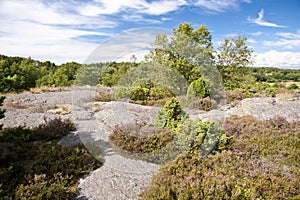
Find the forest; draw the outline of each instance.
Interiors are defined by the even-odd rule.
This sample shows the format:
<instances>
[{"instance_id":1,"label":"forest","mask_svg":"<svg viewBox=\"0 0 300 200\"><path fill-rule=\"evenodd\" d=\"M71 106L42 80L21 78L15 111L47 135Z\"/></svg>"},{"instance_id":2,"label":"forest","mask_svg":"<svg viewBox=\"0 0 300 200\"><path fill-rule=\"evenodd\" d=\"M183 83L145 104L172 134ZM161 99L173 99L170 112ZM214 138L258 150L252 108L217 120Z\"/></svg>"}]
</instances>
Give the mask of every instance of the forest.
<instances>
[{"instance_id":1,"label":"forest","mask_svg":"<svg viewBox=\"0 0 300 200\"><path fill-rule=\"evenodd\" d=\"M299 98L300 92L300 69L287 69L252 66L252 51L247 45L247 36L238 36L225 39L217 49L213 46L211 33L204 24L194 29L191 23L184 23L173 29L171 37L160 33L153 43L153 47L142 62L115 62L84 64L72 62L57 65L49 61L43 62L28 58L0 55L0 92L2 96L23 92L34 88L80 86L90 85L114 88L114 95L108 97L105 101L129 99L130 103L152 106L161 105L153 125L153 136L145 138L132 133L143 128L141 124L132 124L127 127L116 127L109 137L109 141L117 150L150 155L137 158L150 162L156 163L162 166L158 173L153 179L150 186L138 195L142 199L277 199L299 199L300 151L299 144L300 122L290 122L279 116L262 122L250 116L239 117L233 116L226 118L222 126L218 121L206 122L190 119L182 107L187 106L191 108L206 111L216 109L218 104L225 98L228 104L247 98L254 97L260 98L269 97L288 99ZM76 188L79 178L102 165L104 161L95 160L82 145L67 147L56 144L59 139L74 130L74 123L58 119L30 130L23 127L1 130L0 139L1 150L0 157L0 198L33 199L52 199L71 198L78 193ZM177 87L168 87L163 80L158 80L151 78L171 68L176 74L166 71L170 75L169 84ZM155 155L155 151L165 149L162 154ZM5 109L0 112L1 119L5 116ZM139 78L141 74L147 74L144 78Z\"/></svg>"}]
</instances>

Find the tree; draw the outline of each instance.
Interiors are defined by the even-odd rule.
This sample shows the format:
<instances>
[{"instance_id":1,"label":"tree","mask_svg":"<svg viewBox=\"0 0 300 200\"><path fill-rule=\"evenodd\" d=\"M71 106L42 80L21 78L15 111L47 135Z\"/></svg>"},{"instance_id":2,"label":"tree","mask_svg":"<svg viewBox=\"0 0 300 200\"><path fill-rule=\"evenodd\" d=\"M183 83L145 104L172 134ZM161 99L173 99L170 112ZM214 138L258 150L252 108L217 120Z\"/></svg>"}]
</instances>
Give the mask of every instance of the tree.
<instances>
[{"instance_id":1,"label":"tree","mask_svg":"<svg viewBox=\"0 0 300 200\"><path fill-rule=\"evenodd\" d=\"M160 34L157 36L153 45L153 50L145 57L147 62L157 63L161 65L170 67L176 70L182 74L190 83L200 77L201 68L205 66L211 66L213 62L213 51L212 38L210 32L205 25L202 25L196 29L193 28L191 23L185 23L179 25L177 29L173 29L171 37L169 37L165 34Z\"/></svg>"},{"instance_id":2,"label":"tree","mask_svg":"<svg viewBox=\"0 0 300 200\"><path fill-rule=\"evenodd\" d=\"M224 39L224 40L221 45L218 49L217 58L217 64L218 66L231 67L243 67L252 64L252 53L253 51L246 45L247 39L247 37L242 36L238 36L230 39Z\"/></svg>"},{"instance_id":3,"label":"tree","mask_svg":"<svg viewBox=\"0 0 300 200\"><path fill-rule=\"evenodd\" d=\"M252 63L252 51L246 44L247 38L243 36L238 36L230 39L224 39L221 45L218 49L216 63L222 75L223 80L225 88L231 90L238 88L244 88L255 82L255 78L253 76L247 75L245 67Z\"/></svg>"}]
</instances>

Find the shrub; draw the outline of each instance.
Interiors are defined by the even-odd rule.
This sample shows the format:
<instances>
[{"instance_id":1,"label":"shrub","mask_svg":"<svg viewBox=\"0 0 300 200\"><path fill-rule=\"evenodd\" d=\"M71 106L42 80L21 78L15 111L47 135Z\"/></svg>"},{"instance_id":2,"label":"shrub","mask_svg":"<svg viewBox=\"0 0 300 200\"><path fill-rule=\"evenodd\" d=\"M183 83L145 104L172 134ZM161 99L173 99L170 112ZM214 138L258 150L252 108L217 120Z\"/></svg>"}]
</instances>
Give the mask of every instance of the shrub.
<instances>
[{"instance_id":1,"label":"shrub","mask_svg":"<svg viewBox=\"0 0 300 200\"><path fill-rule=\"evenodd\" d=\"M156 87L151 88L149 92L149 96L150 100L160 100L166 98L174 97L175 96L172 91L167 88L162 86L158 84L158 85L154 86Z\"/></svg>"},{"instance_id":2,"label":"shrub","mask_svg":"<svg viewBox=\"0 0 300 200\"><path fill-rule=\"evenodd\" d=\"M199 150L203 142L207 132L209 128L210 123L208 122L197 121L193 121L189 119L185 119L180 122L175 130L175 144L179 146L182 146L189 151Z\"/></svg>"},{"instance_id":3,"label":"shrub","mask_svg":"<svg viewBox=\"0 0 300 200\"><path fill-rule=\"evenodd\" d=\"M195 81L192 82L189 87L186 95L187 101L191 101L194 97L198 97L203 98L208 97L210 94L209 86L209 82L202 77L201 77Z\"/></svg>"},{"instance_id":4,"label":"shrub","mask_svg":"<svg viewBox=\"0 0 300 200\"><path fill-rule=\"evenodd\" d=\"M16 127L18 128L14 128L2 130L0 137L0 142L21 143L22 143L30 141L32 136L33 131L31 129L20 127Z\"/></svg>"},{"instance_id":5,"label":"shrub","mask_svg":"<svg viewBox=\"0 0 300 200\"><path fill-rule=\"evenodd\" d=\"M131 93L130 99L134 101L145 101L145 102L150 98L149 95L150 90L147 88L143 88L139 86L137 87L135 87L132 91L132 95Z\"/></svg>"},{"instance_id":6,"label":"shrub","mask_svg":"<svg viewBox=\"0 0 300 200\"><path fill-rule=\"evenodd\" d=\"M180 103L177 98L174 98L173 96L173 98L166 102L164 106L164 107L159 110L155 119L155 124L160 128L167 128L169 129L176 128L179 122L185 115L185 114L180 105Z\"/></svg>"},{"instance_id":7,"label":"shrub","mask_svg":"<svg viewBox=\"0 0 300 200\"><path fill-rule=\"evenodd\" d=\"M115 100L130 99L130 97L132 93L132 88L126 87L118 87L115 92L114 94L114 98Z\"/></svg>"},{"instance_id":8,"label":"shrub","mask_svg":"<svg viewBox=\"0 0 300 200\"><path fill-rule=\"evenodd\" d=\"M53 119L45 119L45 123L40 125L36 128L33 131L31 139L34 140L41 140L45 141L54 140L60 139L70 133L70 132L75 130L75 126L71 120L69 119L64 120L60 118L57 118Z\"/></svg>"},{"instance_id":9,"label":"shrub","mask_svg":"<svg viewBox=\"0 0 300 200\"><path fill-rule=\"evenodd\" d=\"M61 199L63 196L69 199L77 193L76 188L79 179L85 174L101 166L102 162L97 160L85 149L83 145L79 145L70 147L62 146L47 142L35 141L16 144L12 143L0 143L1 147L0 158L0 183L2 191L0 194L0 199L4 198L23 199ZM37 179L38 176L43 176Z\"/></svg>"},{"instance_id":10,"label":"shrub","mask_svg":"<svg viewBox=\"0 0 300 200\"><path fill-rule=\"evenodd\" d=\"M115 99L128 99L131 101L130 102L139 104L148 105L149 100L151 105L155 104L155 100L159 102L159 100L174 96L173 92L167 88L162 86L163 85L157 84L156 85L148 78L142 78L144 79L139 79L132 84L134 85L127 87L120 87L116 89L115 95Z\"/></svg>"},{"instance_id":11,"label":"shrub","mask_svg":"<svg viewBox=\"0 0 300 200\"><path fill-rule=\"evenodd\" d=\"M110 141L116 146L124 150L136 153L148 153L157 150L161 149L167 145L168 143L172 141L173 136L170 130L160 130L159 132L155 133L155 132L150 136L144 136L141 134L132 134L129 129L125 131L124 129L118 127L113 130L113 132L109 137Z\"/></svg>"},{"instance_id":12,"label":"shrub","mask_svg":"<svg viewBox=\"0 0 300 200\"><path fill-rule=\"evenodd\" d=\"M299 86L296 84L295 83L291 84L288 88L289 89L299 89Z\"/></svg>"},{"instance_id":13,"label":"shrub","mask_svg":"<svg viewBox=\"0 0 300 200\"><path fill-rule=\"evenodd\" d=\"M137 87L146 88L150 90L150 89L154 87L154 84L150 78L142 78L137 80L133 83L133 87Z\"/></svg>"},{"instance_id":14,"label":"shrub","mask_svg":"<svg viewBox=\"0 0 300 200\"><path fill-rule=\"evenodd\" d=\"M265 92L267 96L271 97L275 97L278 90L278 88L276 87L269 87L267 88L266 88Z\"/></svg>"},{"instance_id":15,"label":"shrub","mask_svg":"<svg viewBox=\"0 0 300 200\"><path fill-rule=\"evenodd\" d=\"M208 111L215 107L216 105L216 101L215 101L209 97L205 97L207 98L198 98L193 101L189 103L189 107L196 108L200 110L203 110Z\"/></svg>"},{"instance_id":16,"label":"shrub","mask_svg":"<svg viewBox=\"0 0 300 200\"><path fill-rule=\"evenodd\" d=\"M299 123L287 124L274 129L274 123L270 121L266 121L262 122L246 116L247 117L231 117L225 121L225 130L227 134L231 134L232 138L226 148L226 150L211 156L203 157L199 156L200 152L186 153L182 155L174 161L161 168L160 172L153 178L151 186L140 194L141 199L248 199L300 199L299 161L300 150L299 146L300 138L299 140L300 127ZM282 119L276 119L274 120L285 121Z\"/></svg>"}]
</instances>

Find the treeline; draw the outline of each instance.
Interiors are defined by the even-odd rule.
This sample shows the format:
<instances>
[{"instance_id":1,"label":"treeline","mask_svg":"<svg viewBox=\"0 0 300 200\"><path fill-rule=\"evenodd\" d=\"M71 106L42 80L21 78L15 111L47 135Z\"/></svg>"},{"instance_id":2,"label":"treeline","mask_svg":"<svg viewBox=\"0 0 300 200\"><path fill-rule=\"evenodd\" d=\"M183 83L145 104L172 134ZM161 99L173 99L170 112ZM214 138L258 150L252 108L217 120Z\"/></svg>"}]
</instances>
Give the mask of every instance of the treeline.
<instances>
[{"instance_id":1,"label":"treeline","mask_svg":"<svg viewBox=\"0 0 300 200\"><path fill-rule=\"evenodd\" d=\"M18 92L32 88L36 87L45 86L67 86L72 85L75 78L76 72L81 65L77 63L73 62L66 63L61 65L56 65L48 61L44 62L34 60L30 58L12 57L0 55L0 93L14 92Z\"/></svg>"},{"instance_id":2,"label":"treeline","mask_svg":"<svg viewBox=\"0 0 300 200\"><path fill-rule=\"evenodd\" d=\"M270 83L286 81L291 81L300 82L300 70L298 69L285 69L266 67L261 67L259 68L250 68L248 69L250 74L252 74L256 79L256 81L262 82L266 82Z\"/></svg>"},{"instance_id":3,"label":"treeline","mask_svg":"<svg viewBox=\"0 0 300 200\"><path fill-rule=\"evenodd\" d=\"M139 64L127 62L115 63L117 62L107 63L100 63L87 65L83 65L75 62L70 62L59 65L54 64L49 61L43 62L29 58L15 57L0 55L0 93L16 92L20 92L31 88L45 86L57 87L64 86L69 86L73 84L76 79L80 80L85 79L91 82L107 86L111 86L115 85L122 75L126 73L130 69Z\"/></svg>"},{"instance_id":4,"label":"treeline","mask_svg":"<svg viewBox=\"0 0 300 200\"><path fill-rule=\"evenodd\" d=\"M0 93L14 92L18 92L36 87L47 86L57 87L64 86L69 86L75 83L74 81L77 79L84 83L97 84L111 87L116 85L122 76L132 69L139 66L139 63L124 62L118 63L114 62L110 63L101 63L86 65L82 65L75 62L70 62L60 65L56 65L49 61L43 62L29 58L15 57L0 55ZM300 82L300 69L285 69L266 67L240 67L239 70L242 71L257 82L265 82L272 83L288 81ZM226 81L226 73L223 69L219 69L222 74L223 81ZM230 77L235 74L229 73Z\"/></svg>"}]
</instances>

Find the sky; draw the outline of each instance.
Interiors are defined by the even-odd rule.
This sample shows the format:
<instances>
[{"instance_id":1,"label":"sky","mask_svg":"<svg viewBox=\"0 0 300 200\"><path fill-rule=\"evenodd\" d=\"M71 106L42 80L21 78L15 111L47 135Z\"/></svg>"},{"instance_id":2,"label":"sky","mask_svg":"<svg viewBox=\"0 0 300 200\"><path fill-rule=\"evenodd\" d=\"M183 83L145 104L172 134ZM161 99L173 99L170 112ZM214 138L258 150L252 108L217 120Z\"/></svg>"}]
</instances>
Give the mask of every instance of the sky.
<instances>
[{"instance_id":1,"label":"sky","mask_svg":"<svg viewBox=\"0 0 300 200\"><path fill-rule=\"evenodd\" d=\"M204 23L212 34L213 42L215 49L219 46L224 38L229 38L239 35L248 36L248 46L254 50L254 66L293 68L300 69L300 0L176 0L58 0L0 0L0 54L27 57L44 61L48 60L57 64L73 61L84 63L98 59L109 59L124 60L129 59L130 55L135 54L140 60L145 53L145 47L149 47L158 33L169 33L181 23L189 22L196 28Z\"/></svg>"}]
</instances>

